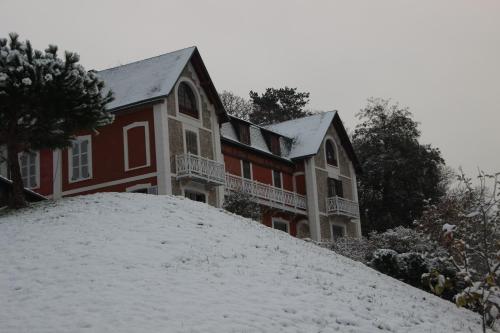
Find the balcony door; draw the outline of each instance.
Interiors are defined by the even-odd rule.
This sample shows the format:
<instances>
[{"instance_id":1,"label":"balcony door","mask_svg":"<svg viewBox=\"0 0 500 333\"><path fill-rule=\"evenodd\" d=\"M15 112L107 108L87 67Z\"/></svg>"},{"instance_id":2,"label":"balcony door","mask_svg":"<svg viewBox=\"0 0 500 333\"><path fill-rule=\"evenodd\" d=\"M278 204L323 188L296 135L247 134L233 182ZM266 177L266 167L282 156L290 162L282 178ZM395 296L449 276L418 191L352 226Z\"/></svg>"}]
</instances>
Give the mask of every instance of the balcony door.
<instances>
[{"instance_id":1,"label":"balcony door","mask_svg":"<svg viewBox=\"0 0 500 333\"><path fill-rule=\"evenodd\" d=\"M339 180L332 178L328 178L328 197L334 197L336 196L344 198L343 189L342 182Z\"/></svg>"},{"instance_id":2,"label":"balcony door","mask_svg":"<svg viewBox=\"0 0 500 333\"><path fill-rule=\"evenodd\" d=\"M198 150L199 152L198 145L198 135L195 131L191 130L185 130L185 134L186 152L194 155L198 155Z\"/></svg>"}]
</instances>

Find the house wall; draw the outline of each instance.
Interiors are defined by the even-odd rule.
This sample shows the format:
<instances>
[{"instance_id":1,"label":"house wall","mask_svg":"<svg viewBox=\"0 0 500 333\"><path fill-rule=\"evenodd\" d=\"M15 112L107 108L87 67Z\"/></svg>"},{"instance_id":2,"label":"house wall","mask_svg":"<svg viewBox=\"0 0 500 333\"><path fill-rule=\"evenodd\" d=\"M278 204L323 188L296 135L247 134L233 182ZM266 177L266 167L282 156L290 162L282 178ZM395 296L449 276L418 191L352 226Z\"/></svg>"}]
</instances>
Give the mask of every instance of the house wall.
<instances>
[{"instance_id":1,"label":"house wall","mask_svg":"<svg viewBox=\"0 0 500 333\"><path fill-rule=\"evenodd\" d=\"M344 227L347 236L352 237L359 237L359 221L353 221L345 216L331 215L327 215L327 210L326 203L328 195L328 185L327 181L328 177L337 179L342 182L344 198L355 201L357 201L357 197L354 193L355 179L352 175L353 171L352 163L344 149L340 143L341 142L333 126L334 125L330 125L325 136L318 152L314 157L317 198L318 198L317 205L319 211L320 239L323 241L331 241L331 224L339 225ZM329 166L326 162L325 145L328 138L333 138L337 151L338 163L338 167Z\"/></svg>"},{"instance_id":2,"label":"house wall","mask_svg":"<svg viewBox=\"0 0 500 333\"><path fill-rule=\"evenodd\" d=\"M151 174L156 173L155 139L154 130L153 106L146 106L139 108L131 109L125 112L119 113L115 115L115 119L112 124L99 128L98 133L86 132L80 132L76 135L91 135L92 167L92 175L91 179L74 182L69 181L68 149L63 149L61 154L62 164L62 190L64 195L86 194L95 192L108 191L114 188L120 188L137 182L140 178L152 180ZM146 122L148 126L149 138L149 147L141 147L135 146L133 147L140 156L145 154L144 149L148 149L150 157L150 165L132 170L125 170L124 127L137 122ZM52 167L49 162L44 166L42 166L43 174L47 169L52 171ZM120 180L121 185L116 184L106 185ZM134 154L134 151L129 149L129 154ZM47 176L47 182L51 177ZM126 179L130 179L129 183Z\"/></svg>"},{"instance_id":3,"label":"house wall","mask_svg":"<svg viewBox=\"0 0 500 333\"><path fill-rule=\"evenodd\" d=\"M192 65L189 62L182 72L172 91L167 97L168 131L169 158L172 176L170 180L173 195L183 195L186 189L206 194L207 203L214 206L220 206L222 199L222 194L216 187L207 185L184 179L178 180L176 176L176 156L187 152L185 142L185 131L189 130L197 133L198 143L198 152L201 157L216 161L223 162L223 158L220 149L220 135L218 129L215 129L213 123L218 124L218 119L216 114L215 107L209 100ZM182 82L186 82L193 90L197 99L200 114L199 119L180 113L178 108L177 93L178 86Z\"/></svg>"}]
</instances>

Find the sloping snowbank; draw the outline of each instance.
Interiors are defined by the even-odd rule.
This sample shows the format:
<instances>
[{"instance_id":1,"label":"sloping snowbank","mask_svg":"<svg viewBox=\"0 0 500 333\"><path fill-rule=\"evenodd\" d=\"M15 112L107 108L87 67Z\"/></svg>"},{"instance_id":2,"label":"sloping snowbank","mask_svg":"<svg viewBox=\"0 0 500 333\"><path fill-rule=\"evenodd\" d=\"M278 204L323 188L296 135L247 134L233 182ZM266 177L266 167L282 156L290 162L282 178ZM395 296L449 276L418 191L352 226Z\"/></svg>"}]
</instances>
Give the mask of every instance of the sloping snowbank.
<instances>
[{"instance_id":1,"label":"sloping snowbank","mask_svg":"<svg viewBox=\"0 0 500 333\"><path fill-rule=\"evenodd\" d=\"M358 263L282 233L202 204L180 198L134 194L98 194L61 200L56 203L43 203L24 211L0 217L0 332L336 332L479 332L479 316L445 301L380 274Z\"/></svg>"}]
</instances>

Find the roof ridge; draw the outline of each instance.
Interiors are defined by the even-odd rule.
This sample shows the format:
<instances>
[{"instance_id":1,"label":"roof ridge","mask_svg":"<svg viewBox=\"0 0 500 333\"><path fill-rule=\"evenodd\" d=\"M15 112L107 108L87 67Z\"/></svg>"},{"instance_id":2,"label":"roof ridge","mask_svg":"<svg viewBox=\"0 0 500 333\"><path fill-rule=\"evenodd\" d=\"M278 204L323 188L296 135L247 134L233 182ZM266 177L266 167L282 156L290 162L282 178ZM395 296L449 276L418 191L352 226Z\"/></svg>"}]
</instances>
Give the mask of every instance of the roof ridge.
<instances>
[{"instance_id":1,"label":"roof ridge","mask_svg":"<svg viewBox=\"0 0 500 333\"><path fill-rule=\"evenodd\" d=\"M191 48L195 49L197 47L193 45L194 46L191 46L176 50L165 53L150 57L134 61L124 64L111 67L96 71L99 73L110 70L116 69L120 67L126 66L144 61L151 60L157 58L174 53L186 50Z\"/></svg>"},{"instance_id":2,"label":"roof ridge","mask_svg":"<svg viewBox=\"0 0 500 333\"><path fill-rule=\"evenodd\" d=\"M267 127L270 127L283 124L288 122L297 121L312 117L314 116L323 115L336 112L335 110L330 110L332 111L320 111L316 113L308 115L298 118L286 120L278 123L270 124L265 126L267 130Z\"/></svg>"}]
</instances>

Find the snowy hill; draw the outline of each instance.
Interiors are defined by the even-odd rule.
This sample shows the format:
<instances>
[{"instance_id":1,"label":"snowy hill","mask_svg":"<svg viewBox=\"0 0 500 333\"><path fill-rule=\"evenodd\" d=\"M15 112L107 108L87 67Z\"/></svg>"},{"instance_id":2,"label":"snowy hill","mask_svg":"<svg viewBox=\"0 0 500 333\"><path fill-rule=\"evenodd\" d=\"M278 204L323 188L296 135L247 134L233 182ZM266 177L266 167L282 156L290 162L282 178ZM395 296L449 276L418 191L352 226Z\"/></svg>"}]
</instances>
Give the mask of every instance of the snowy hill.
<instances>
[{"instance_id":1,"label":"snowy hill","mask_svg":"<svg viewBox=\"0 0 500 333\"><path fill-rule=\"evenodd\" d=\"M361 264L264 226L205 205L180 198L134 194L96 194L39 204L22 212L0 216L0 332L336 332L476 332L480 330L479 317L450 303L376 272Z\"/></svg>"}]
</instances>

